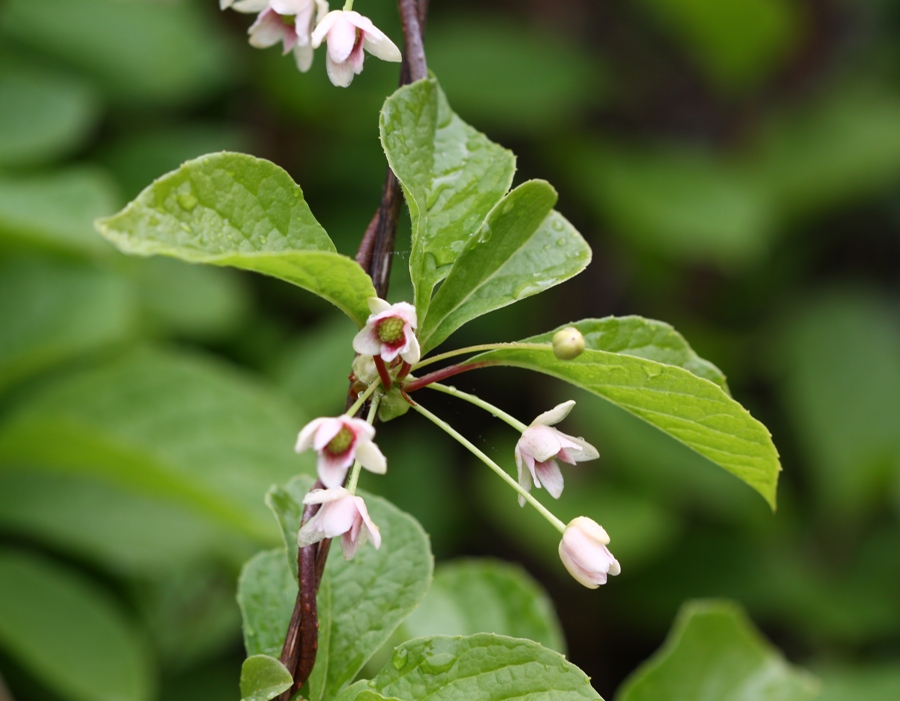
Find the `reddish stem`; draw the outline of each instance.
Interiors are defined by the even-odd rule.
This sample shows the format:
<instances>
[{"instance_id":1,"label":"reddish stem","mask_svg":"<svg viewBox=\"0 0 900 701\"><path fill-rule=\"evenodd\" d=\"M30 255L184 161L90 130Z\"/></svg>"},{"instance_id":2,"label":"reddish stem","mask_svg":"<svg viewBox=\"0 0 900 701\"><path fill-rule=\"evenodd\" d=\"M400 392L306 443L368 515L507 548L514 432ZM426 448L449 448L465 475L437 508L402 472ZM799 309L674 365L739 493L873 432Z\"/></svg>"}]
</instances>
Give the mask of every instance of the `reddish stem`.
<instances>
[{"instance_id":1,"label":"reddish stem","mask_svg":"<svg viewBox=\"0 0 900 701\"><path fill-rule=\"evenodd\" d=\"M497 361L477 361L479 362L465 363L450 366L433 372L420 378L414 380L405 384L403 388L406 393L410 393L431 384L468 371L492 365L498 364Z\"/></svg>"},{"instance_id":2,"label":"reddish stem","mask_svg":"<svg viewBox=\"0 0 900 701\"><path fill-rule=\"evenodd\" d=\"M373 359L380 378L385 391L389 391L392 387L392 380L388 370L380 356L374 356Z\"/></svg>"}]
</instances>

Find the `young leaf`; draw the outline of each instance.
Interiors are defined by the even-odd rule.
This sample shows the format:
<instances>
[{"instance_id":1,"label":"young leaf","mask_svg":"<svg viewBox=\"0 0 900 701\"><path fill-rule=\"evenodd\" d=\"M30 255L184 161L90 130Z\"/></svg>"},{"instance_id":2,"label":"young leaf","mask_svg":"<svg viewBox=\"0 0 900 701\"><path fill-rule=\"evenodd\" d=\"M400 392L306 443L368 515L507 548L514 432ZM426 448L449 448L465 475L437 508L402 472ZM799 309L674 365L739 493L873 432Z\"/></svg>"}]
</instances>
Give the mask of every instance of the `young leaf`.
<instances>
[{"instance_id":1,"label":"young leaf","mask_svg":"<svg viewBox=\"0 0 900 701\"><path fill-rule=\"evenodd\" d=\"M636 316L587 319L563 325L547 333L523 339L522 343L551 343L555 333L565 327L575 327L584 335L585 348L638 357L683 368L697 376L711 381L729 393L724 374L714 365L698 356L679 333L669 324Z\"/></svg>"},{"instance_id":2,"label":"young leaf","mask_svg":"<svg viewBox=\"0 0 900 701\"><path fill-rule=\"evenodd\" d=\"M243 632L245 647L248 656L260 655L279 656L283 645L289 621L294 608L298 590L297 577L288 569L283 550L279 548L258 553L245 564L239 576L237 598L243 620Z\"/></svg>"},{"instance_id":3,"label":"young leaf","mask_svg":"<svg viewBox=\"0 0 900 701\"><path fill-rule=\"evenodd\" d=\"M625 682L616 697L616 701L721 701L725 699L753 699L757 701L806 701L817 696L818 684L810 675L789 665L780 654L766 642L739 607L727 602L691 602L683 607L663 647Z\"/></svg>"},{"instance_id":4,"label":"young leaf","mask_svg":"<svg viewBox=\"0 0 900 701\"><path fill-rule=\"evenodd\" d=\"M140 637L114 603L104 592L73 572L33 555L3 548L0 552L0 645L4 652L62 698L73 701L148 701L153 697L150 663Z\"/></svg>"},{"instance_id":5,"label":"young leaf","mask_svg":"<svg viewBox=\"0 0 900 701\"><path fill-rule=\"evenodd\" d=\"M382 545L378 551L369 545L360 549L351 561L345 561L337 542L332 549L324 575L330 580L333 615L328 643L321 641L319 654L329 659L325 686L325 697L335 696L346 684L352 681L368 659L387 641L391 634L419 603L431 582L433 561L427 536L417 522L385 500L364 494L371 519L381 529ZM287 547L287 562L296 562L297 554L296 536L302 511L302 499L309 487L309 480L302 478L270 491L268 502L281 523Z\"/></svg>"},{"instance_id":6,"label":"young leaf","mask_svg":"<svg viewBox=\"0 0 900 701\"><path fill-rule=\"evenodd\" d=\"M682 368L624 354L588 349L572 360L558 360L549 344L546 349L503 348L478 355L473 360L530 369L559 378L589 391L619 406L660 429L738 477L755 489L775 508L778 473L781 469L777 451L765 426L751 417L749 412L725 393L721 387Z\"/></svg>"},{"instance_id":7,"label":"young leaf","mask_svg":"<svg viewBox=\"0 0 900 701\"><path fill-rule=\"evenodd\" d=\"M249 379L230 366L201 355L144 348L127 353L99 367L91 367L44 386L18 405L0 426L0 469L13 466L93 475L118 484L162 496L199 512L223 527L269 544L278 536L258 496L275 479L286 479L310 464L291 451L297 428L302 424L293 407L274 390Z\"/></svg>"},{"instance_id":8,"label":"young leaf","mask_svg":"<svg viewBox=\"0 0 900 701\"><path fill-rule=\"evenodd\" d=\"M363 326L369 314L366 299L376 295L371 279L356 262L337 253L331 240L313 216L299 187L284 170L270 162L247 155L223 152L209 155L190 161L151 184L120 213L96 222L97 230L126 253L140 255L163 254L191 262L235 267L265 274L287 281L322 297L341 309L359 326Z\"/></svg>"},{"instance_id":9,"label":"young leaf","mask_svg":"<svg viewBox=\"0 0 900 701\"><path fill-rule=\"evenodd\" d=\"M420 605L404 623L402 628L409 638L435 634L460 635L488 632L533 640L550 649L565 653L565 645L561 629L550 599L537 582L520 568L503 562L486 559L457 560L437 567L431 587Z\"/></svg>"},{"instance_id":10,"label":"young leaf","mask_svg":"<svg viewBox=\"0 0 900 701\"><path fill-rule=\"evenodd\" d=\"M545 290L570 278L583 270L591 260L590 248L578 232L559 214L551 209L557 200L556 191L545 181L529 181L509 193L492 211L476 236L472 237L457 258L421 324L419 339L424 353L438 345L467 321Z\"/></svg>"},{"instance_id":11,"label":"young leaf","mask_svg":"<svg viewBox=\"0 0 900 701\"><path fill-rule=\"evenodd\" d=\"M515 169L515 157L511 152L492 142L460 119L450 108L436 80L432 78L399 88L385 103L380 119L381 140L389 163L405 191L412 222L412 247L410 257L410 270L419 320L425 317L435 285L446 277L452 263L470 238L478 231L486 216L509 189Z\"/></svg>"},{"instance_id":12,"label":"young leaf","mask_svg":"<svg viewBox=\"0 0 900 701\"><path fill-rule=\"evenodd\" d=\"M290 688L293 682L291 674L278 659L265 655L254 655L245 660L241 668L240 686L242 701L268 701Z\"/></svg>"},{"instance_id":13,"label":"young leaf","mask_svg":"<svg viewBox=\"0 0 900 701\"><path fill-rule=\"evenodd\" d=\"M436 636L416 639L399 646L394 652L393 657L368 685L369 690L405 701L418 701L424 698L439 698L443 701L535 701L542 698L557 701L574 701L578 699L600 699L587 676L558 653L549 650L532 641L487 634L480 634L467 637ZM340 701L364 700L364 685L355 685L354 694L341 695Z\"/></svg>"}]
</instances>

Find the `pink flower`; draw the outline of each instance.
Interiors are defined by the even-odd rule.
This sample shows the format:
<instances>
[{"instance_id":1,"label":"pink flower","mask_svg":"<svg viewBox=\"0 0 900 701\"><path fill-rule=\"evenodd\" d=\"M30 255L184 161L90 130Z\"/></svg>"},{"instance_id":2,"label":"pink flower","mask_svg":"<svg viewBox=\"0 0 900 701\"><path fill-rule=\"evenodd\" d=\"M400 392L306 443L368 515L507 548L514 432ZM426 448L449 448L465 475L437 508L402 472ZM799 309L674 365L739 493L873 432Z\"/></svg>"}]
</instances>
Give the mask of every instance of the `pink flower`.
<instances>
[{"instance_id":1,"label":"pink flower","mask_svg":"<svg viewBox=\"0 0 900 701\"><path fill-rule=\"evenodd\" d=\"M360 546L364 545L368 536L376 549L380 548L381 542L380 530L369 517L366 505L361 497L355 496L343 487L311 491L303 500L303 504L321 504L319 511L300 528L298 535L298 547L304 547L327 538L341 537L341 543L344 556L347 561L353 557Z\"/></svg>"},{"instance_id":2,"label":"pink flower","mask_svg":"<svg viewBox=\"0 0 900 701\"><path fill-rule=\"evenodd\" d=\"M257 18L248 30L250 44L257 48L266 48L281 42L285 54L292 51L299 70L305 72L310 68L313 56L313 48L311 44L311 33L317 19L321 19L328 11L328 3L324 0L236 0L220 0L220 6L223 10L229 7L241 12L259 12Z\"/></svg>"},{"instance_id":3,"label":"pink flower","mask_svg":"<svg viewBox=\"0 0 900 701\"><path fill-rule=\"evenodd\" d=\"M353 348L357 353L373 356L380 356L383 361L389 364L399 356L411 366L419 361L421 350L415 334L417 326L417 317L415 308L409 303L402 302L391 305L378 297L369 297L368 306L372 312L363 328L353 340Z\"/></svg>"},{"instance_id":4,"label":"pink flower","mask_svg":"<svg viewBox=\"0 0 900 701\"><path fill-rule=\"evenodd\" d=\"M385 474L387 467L385 458L373 441L375 429L364 420L342 416L332 418L324 417L313 420L300 431L295 448L296 452L302 452L312 447L318 452L317 471L320 479L325 486L330 488L341 486L351 465L358 459L362 466L374 473Z\"/></svg>"},{"instance_id":5,"label":"pink flower","mask_svg":"<svg viewBox=\"0 0 900 701\"><path fill-rule=\"evenodd\" d=\"M367 18L354 11L335 10L328 13L318 24L312 34L312 46L317 49L323 41L327 41L326 67L329 78L335 86L346 87L350 85L354 76L363 70L364 50L385 61L401 62L401 54L396 45Z\"/></svg>"},{"instance_id":6,"label":"pink flower","mask_svg":"<svg viewBox=\"0 0 900 701\"><path fill-rule=\"evenodd\" d=\"M609 537L606 531L593 520L582 516L572 520L566 528L559 546L559 555L565 567L576 580L586 587L594 589L607 582L607 575L618 575L621 571L620 565L608 549Z\"/></svg>"},{"instance_id":7,"label":"pink flower","mask_svg":"<svg viewBox=\"0 0 900 701\"><path fill-rule=\"evenodd\" d=\"M563 490L564 480L556 459L569 464L598 458L599 454L595 448L582 439L567 435L551 427L566 417L576 403L572 399L538 416L522 434L514 449L518 473L518 482L525 490L530 491L533 482L539 489L542 485L553 498L559 498ZM524 505L525 501L520 495L519 500L520 505Z\"/></svg>"}]
</instances>

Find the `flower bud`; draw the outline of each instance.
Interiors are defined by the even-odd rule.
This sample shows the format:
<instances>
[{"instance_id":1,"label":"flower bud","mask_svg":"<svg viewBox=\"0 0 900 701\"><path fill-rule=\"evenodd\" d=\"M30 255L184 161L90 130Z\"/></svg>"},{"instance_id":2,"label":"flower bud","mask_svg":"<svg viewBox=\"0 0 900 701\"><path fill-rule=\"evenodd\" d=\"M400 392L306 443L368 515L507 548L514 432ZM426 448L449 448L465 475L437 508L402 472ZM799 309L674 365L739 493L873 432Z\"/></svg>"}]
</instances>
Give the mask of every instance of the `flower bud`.
<instances>
[{"instance_id":1,"label":"flower bud","mask_svg":"<svg viewBox=\"0 0 900 701\"><path fill-rule=\"evenodd\" d=\"M565 360L570 360L575 358L581 354L585 349L585 340L583 334L575 327L570 326L562 329L554 334L552 341L553 349L555 355L558 359Z\"/></svg>"},{"instance_id":2,"label":"flower bud","mask_svg":"<svg viewBox=\"0 0 900 701\"><path fill-rule=\"evenodd\" d=\"M607 582L607 575L618 575L621 571L620 565L608 549L609 537L605 530L593 520L583 516L572 520L566 528L559 546L559 555L564 565L571 575L581 584L593 589Z\"/></svg>"},{"instance_id":3,"label":"flower bud","mask_svg":"<svg viewBox=\"0 0 900 701\"><path fill-rule=\"evenodd\" d=\"M373 359L372 355L357 355L352 364L352 371L356 379L368 386L379 377L378 372Z\"/></svg>"}]
</instances>

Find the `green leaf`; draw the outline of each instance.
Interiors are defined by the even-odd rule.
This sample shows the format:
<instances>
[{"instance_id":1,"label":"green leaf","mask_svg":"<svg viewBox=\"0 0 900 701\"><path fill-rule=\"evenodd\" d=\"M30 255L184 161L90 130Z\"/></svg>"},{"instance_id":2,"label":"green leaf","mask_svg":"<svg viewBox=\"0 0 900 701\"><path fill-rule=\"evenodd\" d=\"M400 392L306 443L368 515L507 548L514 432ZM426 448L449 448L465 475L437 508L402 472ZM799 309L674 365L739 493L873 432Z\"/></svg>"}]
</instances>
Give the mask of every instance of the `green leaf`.
<instances>
[{"instance_id":1,"label":"green leaf","mask_svg":"<svg viewBox=\"0 0 900 701\"><path fill-rule=\"evenodd\" d=\"M242 613L244 642L247 656L260 655L279 657L298 593L297 577L288 568L283 548L259 552L245 564L239 577L237 598Z\"/></svg>"},{"instance_id":2,"label":"green leaf","mask_svg":"<svg viewBox=\"0 0 900 701\"><path fill-rule=\"evenodd\" d=\"M9 0L0 11L0 36L33 48L89 75L106 94L117 101L140 104L194 102L228 82L235 69L226 39L210 14L194 2L157 2L153 0L79 0L75 2L68 0Z\"/></svg>"},{"instance_id":3,"label":"green leaf","mask_svg":"<svg viewBox=\"0 0 900 701\"><path fill-rule=\"evenodd\" d=\"M588 677L558 653L549 650L532 641L487 634L479 634L467 637L436 636L412 640L398 647L391 660L369 684L370 689L384 696L391 696L404 701L418 701L424 698L432 698L444 701L499 701L552 699L558 701L581 699L601 699L592 688ZM366 697L348 696L348 700Z\"/></svg>"},{"instance_id":4,"label":"green leaf","mask_svg":"<svg viewBox=\"0 0 900 701\"><path fill-rule=\"evenodd\" d=\"M487 632L532 640L550 649L565 653L565 645L561 629L549 598L536 581L520 568L503 562L482 559L456 561L438 566L430 589L420 605L403 624L403 630L411 638L429 635L465 635Z\"/></svg>"},{"instance_id":5,"label":"green leaf","mask_svg":"<svg viewBox=\"0 0 900 701\"><path fill-rule=\"evenodd\" d=\"M191 262L235 267L265 274L287 281L322 297L337 306L361 328L369 315L366 299L376 295L371 280L356 262L337 253L328 235L312 215L300 189L283 169L270 162L247 155L225 152L205 156L186 163L176 170L159 178L118 214L96 222L97 229L125 253L140 255L167 255Z\"/></svg>"},{"instance_id":6,"label":"green leaf","mask_svg":"<svg viewBox=\"0 0 900 701\"><path fill-rule=\"evenodd\" d=\"M0 645L6 653L61 697L73 701L148 701L154 697L149 662L139 636L111 599L81 576L34 555L7 549L0 550Z\"/></svg>"},{"instance_id":7,"label":"green leaf","mask_svg":"<svg viewBox=\"0 0 900 701\"><path fill-rule=\"evenodd\" d=\"M616 701L680 701L685 698L694 701L726 701L751 698L755 701L805 701L817 696L818 684L810 675L789 665L761 636L740 608L729 602L691 602L683 607L663 647L625 682L616 697Z\"/></svg>"},{"instance_id":8,"label":"green leaf","mask_svg":"<svg viewBox=\"0 0 900 701\"><path fill-rule=\"evenodd\" d=\"M105 172L93 167L76 167L46 175L30 176L0 176L0 243L94 256L110 253L111 249L93 231L93 219L112 213L120 204L115 185Z\"/></svg>"},{"instance_id":9,"label":"green leaf","mask_svg":"<svg viewBox=\"0 0 900 701\"><path fill-rule=\"evenodd\" d=\"M348 683L352 681L368 659L387 641L391 634L420 602L431 581L433 561L427 536L415 520L383 499L362 493L365 497L370 516L381 531L382 545L378 551L369 545L359 550L353 560L345 561L337 542L331 551L324 575L330 580L333 612L328 647L320 646L320 653L328 658L326 697L335 695ZM281 524L287 547L287 562L297 563L296 533L299 528L303 497L309 489L309 479L298 479L270 492L268 499Z\"/></svg>"},{"instance_id":10,"label":"green leaf","mask_svg":"<svg viewBox=\"0 0 900 701\"><path fill-rule=\"evenodd\" d=\"M699 357L688 344L684 337L669 324L636 316L606 317L600 319L587 319L563 325L547 333L525 339L522 343L551 343L555 332L567 327L576 327L584 336L586 348L642 358L682 368L701 378L709 380L728 393L725 376L715 365Z\"/></svg>"},{"instance_id":11,"label":"green leaf","mask_svg":"<svg viewBox=\"0 0 900 701\"><path fill-rule=\"evenodd\" d=\"M774 510L778 475L781 468L777 452L767 429L717 385L682 368L629 355L597 350L586 350L574 360L558 360L549 344L546 349L526 349L506 348L477 355L473 360L534 370L564 380L589 391L621 407L665 432L744 481L761 494Z\"/></svg>"},{"instance_id":12,"label":"green leaf","mask_svg":"<svg viewBox=\"0 0 900 701\"><path fill-rule=\"evenodd\" d=\"M481 226L486 216L509 189L515 168L515 158L511 152L495 144L461 120L450 108L435 79L420 81L400 89L385 102L380 121L382 143L390 165L405 189L412 222L412 248L410 256L410 272L414 286L417 311L420 320L425 318L435 285L446 276L455 258Z\"/></svg>"},{"instance_id":13,"label":"green leaf","mask_svg":"<svg viewBox=\"0 0 900 701\"><path fill-rule=\"evenodd\" d=\"M99 105L96 95L85 82L66 74L42 68L24 60L12 57L4 52L0 55L0 102L3 106L0 116L0 166L30 165L43 162L68 153L85 139L99 117Z\"/></svg>"},{"instance_id":14,"label":"green leaf","mask_svg":"<svg viewBox=\"0 0 900 701\"><path fill-rule=\"evenodd\" d=\"M0 391L11 383L37 373L72 357L125 340L133 331L135 323L135 305L132 291L123 279L108 272L69 262L13 257L0 261L0 346Z\"/></svg>"},{"instance_id":15,"label":"green leaf","mask_svg":"<svg viewBox=\"0 0 900 701\"><path fill-rule=\"evenodd\" d=\"M17 406L0 428L0 466L94 475L116 484L175 501L205 515L224 528L267 543L274 542L275 531L259 497L273 479L286 479L310 463L295 455L292 448L300 422L291 406L273 390L244 376L230 366L206 357L171 351L138 349L96 368L80 371L42 388Z\"/></svg>"},{"instance_id":16,"label":"green leaf","mask_svg":"<svg viewBox=\"0 0 900 701\"><path fill-rule=\"evenodd\" d=\"M245 659L241 670L240 685L242 701L268 701L290 688L293 682L291 674L278 659L264 655L255 655Z\"/></svg>"},{"instance_id":17,"label":"green leaf","mask_svg":"<svg viewBox=\"0 0 900 701\"><path fill-rule=\"evenodd\" d=\"M302 475L293 478L283 486L272 485L265 496L265 503L274 515L279 525L290 571L294 580L298 578L298 556L297 534L302 524L302 516L304 509L303 499L312 488L315 481L311 476Z\"/></svg>"},{"instance_id":18,"label":"green leaf","mask_svg":"<svg viewBox=\"0 0 900 701\"><path fill-rule=\"evenodd\" d=\"M492 211L476 236L471 238L457 258L421 324L419 339L424 353L438 345L467 321L545 290L570 278L583 270L591 260L590 248L578 232L559 214L552 210L557 198L555 190L545 181L529 181L509 193Z\"/></svg>"}]
</instances>

